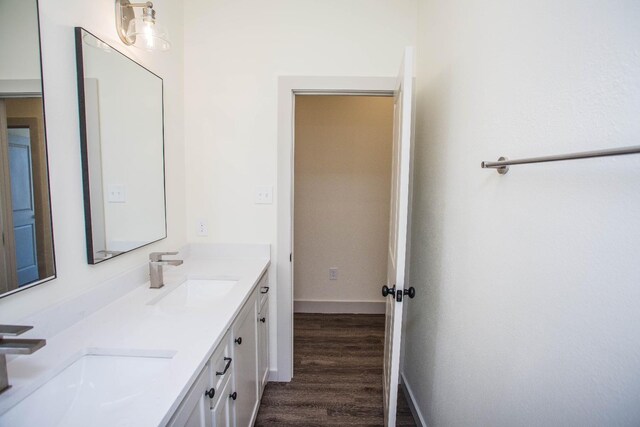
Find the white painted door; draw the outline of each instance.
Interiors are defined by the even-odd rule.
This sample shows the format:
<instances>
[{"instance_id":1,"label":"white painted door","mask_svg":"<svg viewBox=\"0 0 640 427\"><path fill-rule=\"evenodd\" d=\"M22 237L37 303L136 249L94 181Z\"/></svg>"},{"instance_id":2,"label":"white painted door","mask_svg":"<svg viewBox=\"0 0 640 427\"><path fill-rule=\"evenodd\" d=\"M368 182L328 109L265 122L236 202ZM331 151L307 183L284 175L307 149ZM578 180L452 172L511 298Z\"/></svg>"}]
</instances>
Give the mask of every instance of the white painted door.
<instances>
[{"instance_id":1,"label":"white painted door","mask_svg":"<svg viewBox=\"0 0 640 427\"><path fill-rule=\"evenodd\" d=\"M413 49L407 47L400 70L394 95L394 117L390 219L388 257L387 286L390 290L386 303L383 392L385 426L395 426L396 416L401 343L404 282L405 278L405 263L407 248L407 230L408 224L411 153L413 70Z\"/></svg>"},{"instance_id":2,"label":"white painted door","mask_svg":"<svg viewBox=\"0 0 640 427\"><path fill-rule=\"evenodd\" d=\"M211 413L212 423L213 421L212 427L230 427L234 425L233 412L233 399L230 397L232 388L233 380L228 380L224 386L216 392L219 394L217 402L213 406Z\"/></svg>"},{"instance_id":3,"label":"white painted door","mask_svg":"<svg viewBox=\"0 0 640 427\"><path fill-rule=\"evenodd\" d=\"M258 375L259 397L261 397L268 377L269 371L269 314L268 312L269 306L268 296L262 304L258 316Z\"/></svg>"},{"instance_id":4,"label":"white painted door","mask_svg":"<svg viewBox=\"0 0 640 427\"><path fill-rule=\"evenodd\" d=\"M233 326L234 346L234 353L233 362L235 387L232 393L236 393L234 399L236 427L251 427L259 406L258 392L257 343L256 300L254 295L246 304Z\"/></svg>"}]
</instances>

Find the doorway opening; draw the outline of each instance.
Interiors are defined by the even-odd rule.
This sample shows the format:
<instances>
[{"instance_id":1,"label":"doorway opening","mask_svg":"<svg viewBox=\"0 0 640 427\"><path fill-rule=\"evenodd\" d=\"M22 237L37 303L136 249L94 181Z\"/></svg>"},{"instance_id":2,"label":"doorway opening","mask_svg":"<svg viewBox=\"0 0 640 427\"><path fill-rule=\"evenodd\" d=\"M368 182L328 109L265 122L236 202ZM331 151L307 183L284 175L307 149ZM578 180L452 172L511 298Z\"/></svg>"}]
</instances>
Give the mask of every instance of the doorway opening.
<instances>
[{"instance_id":1,"label":"doorway opening","mask_svg":"<svg viewBox=\"0 0 640 427\"><path fill-rule=\"evenodd\" d=\"M340 390L364 403L361 409L356 402L350 405L358 414L336 414L344 404L332 398L322 404L328 415L327 421L343 417L345 421L366 418L373 424L383 424L383 356L385 349L385 299L380 296L381 285L387 282L387 261L389 242L395 100L393 96L396 79L380 79L386 90L300 90L291 92L290 213L290 249L291 309L290 313L292 366L289 377L281 376L288 384L269 384L266 401L278 401L288 387L303 388L306 396L323 400L328 387L335 391ZM406 425L415 425L403 395L401 393L398 416L407 420ZM258 419L274 421L278 416L278 410L263 404ZM300 421L310 414L295 410L278 420ZM278 298L283 290L280 263L278 269ZM278 324L279 352L283 342L280 337L283 328ZM313 379L323 377L325 383L319 384ZM279 189L286 187L279 178Z\"/></svg>"},{"instance_id":2,"label":"doorway opening","mask_svg":"<svg viewBox=\"0 0 640 427\"><path fill-rule=\"evenodd\" d=\"M297 98L304 95L378 95L393 96L394 102L393 116L391 189L389 213L389 231L386 286L389 293L382 292L381 299L386 300L384 341L383 386L384 425L395 425L399 378L404 286L404 267L407 248L406 243L410 187L411 146L413 99L413 48L406 48L398 77L280 77L278 87L278 235L276 253L276 305L277 315L275 324L277 365L270 375L271 381L292 382L294 371L294 263L297 254L294 245L294 162L295 106Z\"/></svg>"},{"instance_id":3,"label":"doorway opening","mask_svg":"<svg viewBox=\"0 0 640 427\"><path fill-rule=\"evenodd\" d=\"M380 296L380 288L386 281L389 223L394 100L392 96L334 95L297 95L295 99L294 124L294 191L293 206L294 254L293 261L294 313L320 313L385 314L385 301Z\"/></svg>"}]
</instances>

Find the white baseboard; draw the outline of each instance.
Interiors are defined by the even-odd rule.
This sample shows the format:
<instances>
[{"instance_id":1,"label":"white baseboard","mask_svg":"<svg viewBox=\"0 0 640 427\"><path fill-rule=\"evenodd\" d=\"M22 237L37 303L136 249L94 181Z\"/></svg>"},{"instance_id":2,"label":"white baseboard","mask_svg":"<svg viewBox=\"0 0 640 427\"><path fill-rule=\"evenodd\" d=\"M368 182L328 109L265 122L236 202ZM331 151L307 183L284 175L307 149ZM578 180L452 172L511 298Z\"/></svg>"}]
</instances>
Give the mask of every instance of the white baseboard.
<instances>
[{"instance_id":1,"label":"white baseboard","mask_svg":"<svg viewBox=\"0 0 640 427\"><path fill-rule=\"evenodd\" d=\"M279 381L278 376L278 370L276 369L270 369L267 378L267 382L277 382Z\"/></svg>"},{"instance_id":2,"label":"white baseboard","mask_svg":"<svg viewBox=\"0 0 640 427\"><path fill-rule=\"evenodd\" d=\"M411 411L413 416L414 420L419 427L428 427L425 419L417 406L415 402L415 398L410 385L407 381L403 371L401 374L401 384L403 388Z\"/></svg>"},{"instance_id":3,"label":"white baseboard","mask_svg":"<svg viewBox=\"0 0 640 427\"><path fill-rule=\"evenodd\" d=\"M294 303L294 313L337 313L360 314L385 314L385 301L329 301L307 300L296 300Z\"/></svg>"}]
</instances>

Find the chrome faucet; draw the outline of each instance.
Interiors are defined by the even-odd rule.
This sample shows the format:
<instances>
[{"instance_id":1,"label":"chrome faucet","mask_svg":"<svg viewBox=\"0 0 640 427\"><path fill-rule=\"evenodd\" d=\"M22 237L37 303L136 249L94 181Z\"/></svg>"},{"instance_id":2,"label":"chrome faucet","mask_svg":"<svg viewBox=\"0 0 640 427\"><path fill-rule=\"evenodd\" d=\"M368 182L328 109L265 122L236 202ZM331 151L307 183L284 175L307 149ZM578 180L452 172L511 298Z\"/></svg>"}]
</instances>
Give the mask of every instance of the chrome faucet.
<instances>
[{"instance_id":1,"label":"chrome faucet","mask_svg":"<svg viewBox=\"0 0 640 427\"><path fill-rule=\"evenodd\" d=\"M0 325L0 394L11 387L8 380L6 356L8 354L24 355L33 353L46 345L46 340L42 339L7 339L6 336L18 336L33 328L34 326Z\"/></svg>"},{"instance_id":2,"label":"chrome faucet","mask_svg":"<svg viewBox=\"0 0 640 427\"><path fill-rule=\"evenodd\" d=\"M163 277L163 272L162 265L168 265L178 266L183 264L183 260L164 260L162 257L166 255L177 255L179 252L155 252L151 253L149 257L150 261L149 265L150 269L150 288L154 289L158 289L164 286Z\"/></svg>"}]
</instances>

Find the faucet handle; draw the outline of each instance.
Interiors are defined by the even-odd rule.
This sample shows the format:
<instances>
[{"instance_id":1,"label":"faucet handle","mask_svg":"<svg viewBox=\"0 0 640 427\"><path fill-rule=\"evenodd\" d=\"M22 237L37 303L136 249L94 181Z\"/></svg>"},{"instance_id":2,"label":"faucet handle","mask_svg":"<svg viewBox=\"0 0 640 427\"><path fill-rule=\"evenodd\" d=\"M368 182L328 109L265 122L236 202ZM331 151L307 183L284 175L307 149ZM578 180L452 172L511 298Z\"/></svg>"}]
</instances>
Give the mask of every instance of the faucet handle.
<instances>
[{"instance_id":1,"label":"faucet handle","mask_svg":"<svg viewBox=\"0 0 640 427\"><path fill-rule=\"evenodd\" d=\"M33 326L15 325L0 325L0 338L6 336L18 336L28 331L29 330L33 329Z\"/></svg>"},{"instance_id":2,"label":"faucet handle","mask_svg":"<svg viewBox=\"0 0 640 427\"><path fill-rule=\"evenodd\" d=\"M176 255L180 252L174 251L176 252L154 252L149 255L149 258L151 262L157 262L162 261L162 257L166 255Z\"/></svg>"}]
</instances>

